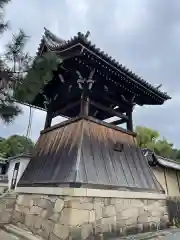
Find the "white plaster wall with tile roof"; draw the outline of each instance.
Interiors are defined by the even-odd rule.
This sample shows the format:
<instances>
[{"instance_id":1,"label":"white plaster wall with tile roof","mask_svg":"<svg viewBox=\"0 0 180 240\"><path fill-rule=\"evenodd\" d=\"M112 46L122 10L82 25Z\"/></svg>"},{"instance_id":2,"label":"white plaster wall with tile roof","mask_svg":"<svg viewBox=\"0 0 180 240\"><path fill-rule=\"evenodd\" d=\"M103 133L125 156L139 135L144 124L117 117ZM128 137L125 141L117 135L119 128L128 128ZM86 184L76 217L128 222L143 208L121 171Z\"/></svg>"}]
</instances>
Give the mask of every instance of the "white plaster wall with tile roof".
<instances>
[{"instance_id":1,"label":"white plaster wall with tile roof","mask_svg":"<svg viewBox=\"0 0 180 240\"><path fill-rule=\"evenodd\" d=\"M165 177L164 172L164 168L160 167L156 167L158 166L154 167L151 168L153 172L157 179L157 180L163 188L164 189L166 194L167 194L167 190Z\"/></svg>"},{"instance_id":2,"label":"white plaster wall with tile roof","mask_svg":"<svg viewBox=\"0 0 180 240\"><path fill-rule=\"evenodd\" d=\"M29 163L30 159L30 157L28 156L18 156L20 157L16 157L13 159L12 157L9 163L8 174L8 187L10 190L13 176L14 168L15 168L15 164L19 162L20 163L19 168L17 179L16 186L25 170Z\"/></svg>"},{"instance_id":3,"label":"white plaster wall with tile roof","mask_svg":"<svg viewBox=\"0 0 180 240\"><path fill-rule=\"evenodd\" d=\"M180 190L179 186L180 180L180 171L175 171L177 170L168 168L160 167L152 167L152 170L156 177L159 182L165 191L165 193L169 196L173 197L176 196L180 196ZM179 176L177 179L177 175Z\"/></svg>"}]
</instances>

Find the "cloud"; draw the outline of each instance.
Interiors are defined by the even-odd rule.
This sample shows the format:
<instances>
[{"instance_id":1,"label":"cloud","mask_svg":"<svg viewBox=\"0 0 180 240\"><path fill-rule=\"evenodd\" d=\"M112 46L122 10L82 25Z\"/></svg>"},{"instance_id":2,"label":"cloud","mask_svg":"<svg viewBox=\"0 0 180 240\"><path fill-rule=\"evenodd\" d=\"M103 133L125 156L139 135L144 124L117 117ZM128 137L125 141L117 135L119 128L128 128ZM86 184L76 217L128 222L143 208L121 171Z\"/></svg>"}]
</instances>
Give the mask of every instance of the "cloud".
<instances>
[{"instance_id":1,"label":"cloud","mask_svg":"<svg viewBox=\"0 0 180 240\"><path fill-rule=\"evenodd\" d=\"M134 120L135 124L148 126L161 131L159 132L180 147L178 128L180 115L178 109L180 104L179 91L180 87L179 74L180 52L180 44L179 40L180 34L180 2L177 0L172 1L166 0L116 0L112 1L106 0L78 0L74 1L70 0L55 0L51 1L45 0L33 0L29 1L19 0L14 0L7 7L7 18L11 23L12 32L17 31L19 27L23 28L32 38L28 45L28 50L34 54L40 42L44 26L48 28L56 34L65 39L68 39L80 31L85 32L89 29L91 33L90 38L96 45L111 55L148 81L153 84L157 85L163 83L162 90L166 91L174 98L162 106L151 107L151 106L136 108L134 115ZM17 118L13 125L7 127L3 127L2 135L6 136L14 132L24 134L28 121L28 109L25 108L24 115ZM39 132L43 128L44 116L43 112L34 111L31 137L36 140ZM7 42L12 33L8 31L2 39L1 46Z\"/></svg>"}]
</instances>

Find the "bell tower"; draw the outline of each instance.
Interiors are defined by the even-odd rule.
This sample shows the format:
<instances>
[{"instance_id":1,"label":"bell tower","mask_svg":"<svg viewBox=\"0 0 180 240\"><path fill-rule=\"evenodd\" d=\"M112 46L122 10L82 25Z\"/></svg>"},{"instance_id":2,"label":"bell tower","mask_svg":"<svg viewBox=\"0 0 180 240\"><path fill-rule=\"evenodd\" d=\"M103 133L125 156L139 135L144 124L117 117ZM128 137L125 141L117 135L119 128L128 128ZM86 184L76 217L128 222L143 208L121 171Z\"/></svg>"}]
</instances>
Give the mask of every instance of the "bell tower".
<instances>
[{"instance_id":1,"label":"bell tower","mask_svg":"<svg viewBox=\"0 0 180 240\"><path fill-rule=\"evenodd\" d=\"M161 192L162 188L152 174L141 150L136 145L136 135L133 131L133 121L132 114L135 105L161 105L170 98L167 94L162 92L145 81L110 57L90 42L84 34L80 33L69 41L66 41L57 37L45 28L45 32L39 48L39 55L46 51L53 51L63 60L54 74L52 79L36 97L30 104L41 109L45 109L47 113L44 130L41 133L32 158L19 183L19 187L38 186L70 186L104 189L115 189L119 190L123 189L135 191ZM69 118L68 120L51 127L52 118L61 115ZM106 119L116 116L116 120L107 123ZM50 100L48 105L44 106L45 96ZM125 127L121 127L123 123Z\"/></svg>"}]
</instances>

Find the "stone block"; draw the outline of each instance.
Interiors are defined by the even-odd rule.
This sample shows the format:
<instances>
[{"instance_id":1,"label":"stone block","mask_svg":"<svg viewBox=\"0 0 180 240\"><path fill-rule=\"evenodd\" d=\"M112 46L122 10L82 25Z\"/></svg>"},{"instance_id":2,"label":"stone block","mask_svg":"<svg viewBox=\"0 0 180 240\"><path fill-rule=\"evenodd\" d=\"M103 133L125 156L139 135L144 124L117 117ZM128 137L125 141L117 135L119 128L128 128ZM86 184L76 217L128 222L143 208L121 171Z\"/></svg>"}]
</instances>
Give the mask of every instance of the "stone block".
<instances>
[{"instance_id":1,"label":"stone block","mask_svg":"<svg viewBox=\"0 0 180 240\"><path fill-rule=\"evenodd\" d=\"M56 221L57 223L60 217L60 214L58 213L53 213L49 218L50 220L56 223Z\"/></svg>"},{"instance_id":2,"label":"stone block","mask_svg":"<svg viewBox=\"0 0 180 240\"><path fill-rule=\"evenodd\" d=\"M55 201L54 212L60 213L62 210L64 206L64 201L62 199L58 199Z\"/></svg>"},{"instance_id":3,"label":"stone block","mask_svg":"<svg viewBox=\"0 0 180 240\"><path fill-rule=\"evenodd\" d=\"M108 217L116 215L116 210L114 205L110 205L106 207L104 207L103 212L103 217Z\"/></svg>"},{"instance_id":4,"label":"stone block","mask_svg":"<svg viewBox=\"0 0 180 240\"><path fill-rule=\"evenodd\" d=\"M137 223L137 217L135 217L132 215L131 217L125 220L125 224L128 226L132 225L136 225Z\"/></svg>"},{"instance_id":5,"label":"stone block","mask_svg":"<svg viewBox=\"0 0 180 240\"><path fill-rule=\"evenodd\" d=\"M91 223L95 222L96 218L95 219L96 214L95 216L95 210L91 210L90 212L89 210L89 222Z\"/></svg>"},{"instance_id":6,"label":"stone block","mask_svg":"<svg viewBox=\"0 0 180 240\"><path fill-rule=\"evenodd\" d=\"M142 208L144 207L144 203L139 199L133 199L131 203L133 207Z\"/></svg>"},{"instance_id":7,"label":"stone block","mask_svg":"<svg viewBox=\"0 0 180 240\"><path fill-rule=\"evenodd\" d=\"M20 206L16 204L15 207L15 211L20 212L27 214L28 214L30 210L29 209L28 207Z\"/></svg>"},{"instance_id":8,"label":"stone block","mask_svg":"<svg viewBox=\"0 0 180 240\"><path fill-rule=\"evenodd\" d=\"M91 236L93 235L93 228L91 224L85 224L81 226L81 239L83 240L87 239Z\"/></svg>"},{"instance_id":9,"label":"stone block","mask_svg":"<svg viewBox=\"0 0 180 240\"><path fill-rule=\"evenodd\" d=\"M44 239L45 239L49 240L50 236L51 233L47 232L47 230L45 229L40 229L36 230L36 228L34 234L36 234Z\"/></svg>"},{"instance_id":10,"label":"stone block","mask_svg":"<svg viewBox=\"0 0 180 240\"><path fill-rule=\"evenodd\" d=\"M76 199L74 200L70 200L65 202L66 207L68 208L79 209L88 210L92 210L94 208L94 204L89 202L80 202L80 199Z\"/></svg>"},{"instance_id":11,"label":"stone block","mask_svg":"<svg viewBox=\"0 0 180 240\"><path fill-rule=\"evenodd\" d=\"M89 221L89 210L72 209L68 208L64 208L61 213L59 221L60 224L68 225L73 226L81 225L85 223L88 223Z\"/></svg>"},{"instance_id":12,"label":"stone block","mask_svg":"<svg viewBox=\"0 0 180 240\"><path fill-rule=\"evenodd\" d=\"M41 195L41 198L49 200L53 203L55 203L55 202L58 198L58 196L50 195L43 195L43 198Z\"/></svg>"},{"instance_id":13,"label":"stone block","mask_svg":"<svg viewBox=\"0 0 180 240\"><path fill-rule=\"evenodd\" d=\"M96 220L101 219L103 216L103 205L100 203L96 203L94 204L95 216Z\"/></svg>"},{"instance_id":14,"label":"stone block","mask_svg":"<svg viewBox=\"0 0 180 240\"><path fill-rule=\"evenodd\" d=\"M17 204L19 205L23 205L23 203L25 196L23 195L19 195L17 198Z\"/></svg>"},{"instance_id":15,"label":"stone block","mask_svg":"<svg viewBox=\"0 0 180 240\"><path fill-rule=\"evenodd\" d=\"M48 220L43 220L41 226L41 227L43 231L41 232L41 236L47 238L48 239L50 235L51 232L52 234L54 227L54 223L52 221Z\"/></svg>"},{"instance_id":16,"label":"stone block","mask_svg":"<svg viewBox=\"0 0 180 240\"><path fill-rule=\"evenodd\" d=\"M38 199L38 200L42 198L43 198L44 195L38 194L33 194L32 196L32 200L34 200Z\"/></svg>"},{"instance_id":17,"label":"stone block","mask_svg":"<svg viewBox=\"0 0 180 240\"><path fill-rule=\"evenodd\" d=\"M42 220L43 219L49 219L53 214L52 210L43 210L41 213Z\"/></svg>"},{"instance_id":18,"label":"stone block","mask_svg":"<svg viewBox=\"0 0 180 240\"><path fill-rule=\"evenodd\" d=\"M116 218L116 224L118 229L123 228L126 224L126 219L118 218L118 215Z\"/></svg>"},{"instance_id":19,"label":"stone block","mask_svg":"<svg viewBox=\"0 0 180 240\"><path fill-rule=\"evenodd\" d=\"M43 211L43 209L37 206L34 206L30 208L29 214L37 215L41 215Z\"/></svg>"},{"instance_id":20,"label":"stone block","mask_svg":"<svg viewBox=\"0 0 180 240\"><path fill-rule=\"evenodd\" d=\"M80 225L85 224L83 223L88 223L89 219L89 210L82 210L76 209L72 209L71 211L70 220L69 218L69 223L71 226Z\"/></svg>"},{"instance_id":21,"label":"stone block","mask_svg":"<svg viewBox=\"0 0 180 240\"><path fill-rule=\"evenodd\" d=\"M53 210L54 204L54 203L47 199L40 199L37 204L40 208L46 209L49 210Z\"/></svg>"},{"instance_id":22,"label":"stone block","mask_svg":"<svg viewBox=\"0 0 180 240\"><path fill-rule=\"evenodd\" d=\"M12 216L12 212L9 212L5 211L1 213L0 216L0 224L6 224L11 222Z\"/></svg>"},{"instance_id":23,"label":"stone block","mask_svg":"<svg viewBox=\"0 0 180 240\"><path fill-rule=\"evenodd\" d=\"M59 240L61 239L52 233L50 233L49 240Z\"/></svg>"},{"instance_id":24,"label":"stone block","mask_svg":"<svg viewBox=\"0 0 180 240\"><path fill-rule=\"evenodd\" d=\"M5 204L5 202L0 202L0 212L2 212L6 209Z\"/></svg>"},{"instance_id":25,"label":"stone block","mask_svg":"<svg viewBox=\"0 0 180 240\"><path fill-rule=\"evenodd\" d=\"M5 205L6 209L13 209L15 205L15 201L16 203L15 199L6 199L5 202L6 207Z\"/></svg>"},{"instance_id":26,"label":"stone block","mask_svg":"<svg viewBox=\"0 0 180 240\"><path fill-rule=\"evenodd\" d=\"M64 225L62 224L67 225L71 225L69 223L71 215L71 209L69 208L63 208L63 209L60 215L59 221L60 225Z\"/></svg>"},{"instance_id":27,"label":"stone block","mask_svg":"<svg viewBox=\"0 0 180 240\"><path fill-rule=\"evenodd\" d=\"M133 206L131 201L128 199L116 199L115 204L116 212L120 212L127 209L132 208L132 206Z\"/></svg>"},{"instance_id":28,"label":"stone block","mask_svg":"<svg viewBox=\"0 0 180 240\"><path fill-rule=\"evenodd\" d=\"M138 215L138 208L136 208L130 207L132 208L128 208L122 211L121 214L123 218L131 218L132 216L137 217L138 217L139 213Z\"/></svg>"},{"instance_id":29,"label":"stone block","mask_svg":"<svg viewBox=\"0 0 180 240\"><path fill-rule=\"evenodd\" d=\"M101 224L102 232L111 232L114 225L115 227L116 225L116 216L110 216L112 217L104 218L101 220Z\"/></svg>"},{"instance_id":30,"label":"stone block","mask_svg":"<svg viewBox=\"0 0 180 240\"><path fill-rule=\"evenodd\" d=\"M53 234L63 240L68 238L69 236L69 230L68 226L56 224L55 225L54 229Z\"/></svg>"},{"instance_id":31,"label":"stone block","mask_svg":"<svg viewBox=\"0 0 180 240\"><path fill-rule=\"evenodd\" d=\"M17 204L20 205L24 206L25 207L29 207L33 206L33 203L32 196L28 195L22 195L18 196L17 200Z\"/></svg>"},{"instance_id":32,"label":"stone block","mask_svg":"<svg viewBox=\"0 0 180 240\"><path fill-rule=\"evenodd\" d=\"M137 222L140 223L145 223L149 222L151 216L150 216L149 212L143 212L145 213L137 217Z\"/></svg>"},{"instance_id":33,"label":"stone block","mask_svg":"<svg viewBox=\"0 0 180 240\"><path fill-rule=\"evenodd\" d=\"M34 216L34 226L36 229L40 229L41 228L43 223L43 219L42 218L38 216Z\"/></svg>"},{"instance_id":34,"label":"stone block","mask_svg":"<svg viewBox=\"0 0 180 240\"><path fill-rule=\"evenodd\" d=\"M13 217L12 218L14 223L18 222L23 223L25 222L25 214L23 212L13 211Z\"/></svg>"},{"instance_id":35,"label":"stone block","mask_svg":"<svg viewBox=\"0 0 180 240\"><path fill-rule=\"evenodd\" d=\"M26 225L29 230L30 228L30 230L34 228L35 220L35 216L33 215L26 215L25 218L25 225Z\"/></svg>"},{"instance_id":36,"label":"stone block","mask_svg":"<svg viewBox=\"0 0 180 240\"><path fill-rule=\"evenodd\" d=\"M105 206L107 206L111 205L112 198L108 197L110 198L104 198L104 202L103 200Z\"/></svg>"}]
</instances>

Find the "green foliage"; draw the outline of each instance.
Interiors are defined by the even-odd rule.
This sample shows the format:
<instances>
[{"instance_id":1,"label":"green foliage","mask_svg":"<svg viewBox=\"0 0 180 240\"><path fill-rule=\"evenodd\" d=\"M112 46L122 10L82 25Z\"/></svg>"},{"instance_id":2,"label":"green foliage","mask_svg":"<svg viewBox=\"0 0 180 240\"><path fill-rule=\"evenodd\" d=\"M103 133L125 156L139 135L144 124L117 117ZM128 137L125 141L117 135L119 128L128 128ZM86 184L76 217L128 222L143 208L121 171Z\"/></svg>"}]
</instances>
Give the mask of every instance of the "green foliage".
<instances>
[{"instance_id":1,"label":"green foliage","mask_svg":"<svg viewBox=\"0 0 180 240\"><path fill-rule=\"evenodd\" d=\"M1 141L0 142L0 156L6 158L14 156L19 154L31 152L33 150L34 146L34 144L31 139L27 138L23 136L15 135L14 135L10 137Z\"/></svg>"},{"instance_id":2,"label":"green foliage","mask_svg":"<svg viewBox=\"0 0 180 240\"><path fill-rule=\"evenodd\" d=\"M0 94L1 92L0 101L0 118L6 123L12 122L11 121L22 112L19 106L15 103L14 99L18 102L32 102L32 101L38 93L42 91L43 87L52 79L53 75L53 71L57 70L58 65L62 62L60 58L54 53L47 52L42 56L37 57L33 58L25 51L26 44L29 38L21 28L18 33L13 35L12 39L6 46L4 56L5 61L2 62L3 73L5 68L5 64L7 69L6 76L1 77L0 82ZM9 89L13 89L13 91L9 91ZM12 66L9 69L7 66Z\"/></svg>"},{"instance_id":3,"label":"green foliage","mask_svg":"<svg viewBox=\"0 0 180 240\"><path fill-rule=\"evenodd\" d=\"M154 146L150 146L156 142L160 135L157 131L144 127L138 126L136 128L137 138L137 142L139 147L143 148L147 147L151 149Z\"/></svg>"},{"instance_id":4,"label":"green foliage","mask_svg":"<svg viewBox=\"0 0 180 240\"><path fill-rule=\"evenodd\" d=\"M0 117L5 123L9 123L10 122L21 112L17 105L16 106L12 100L12 97L10 89L12 86L13 80L13 76L12 72L10 72L8 67L5 61L4 60L4 56L2 55L0 55ZM9 0L0 0L0 34L1 34L6 30L8 26L7 22L4 21L4 8L6 4L10 2Z\"/></svg>"},{"instance_id":5,"label":"green foliage","mask_svg":"<svg viewBox=\"0 0 180 240\"><path fill-rule=\"evenodd\" d=\"M5 123L9 123L13 121L15 117L19 115L21 113L21 109L16 105L14 103L10 104L7 102L3 104L0 104L0 116L2 120L4 120Z\"/></svg>"},{"instance_id":6,"label":"green foliage","mask_svg":"<svg viewBox=\"0 0 180 240\"><path fill-rule=\"evenodd\" d=\"M5 5L9 3L11 1L9 0L0 0L0 34L2 34L8 27L8 22L5 22L4 19L4 9Z\"/></svg>"},{"instance_id":7,"label":"green foliage","mask_svg":"<svg viewBox=\"0 0 180 240\"><path fill-rule=\"evenodd\" d=\"M138 126L136 127L137 139L137 143L139 147L144 148L148 148L155 152L156 154L176 160L180 159L180 150L179 150L173 148L173 144L169 142L164 138L161 139L160 136L159 132L145 127Z\"/></svg>"},{"instance_id":8,"label":"green foliage","mask_svg":"<svg viewBox=\"0 0 180 240\"><path fill-rule=\"evenodd\" d=\"M23 102L24 101L31 102L38 93L41 92L43 87L52 79L53 75L53 71L56 71L58 66L61 62L61 60L56 54L49 52L47 53L46 53L42 56L35 59L32 66L25 77L20 81L18 83L14 93L14 98L18 100Z\"/></svg>"}]
</instances>

